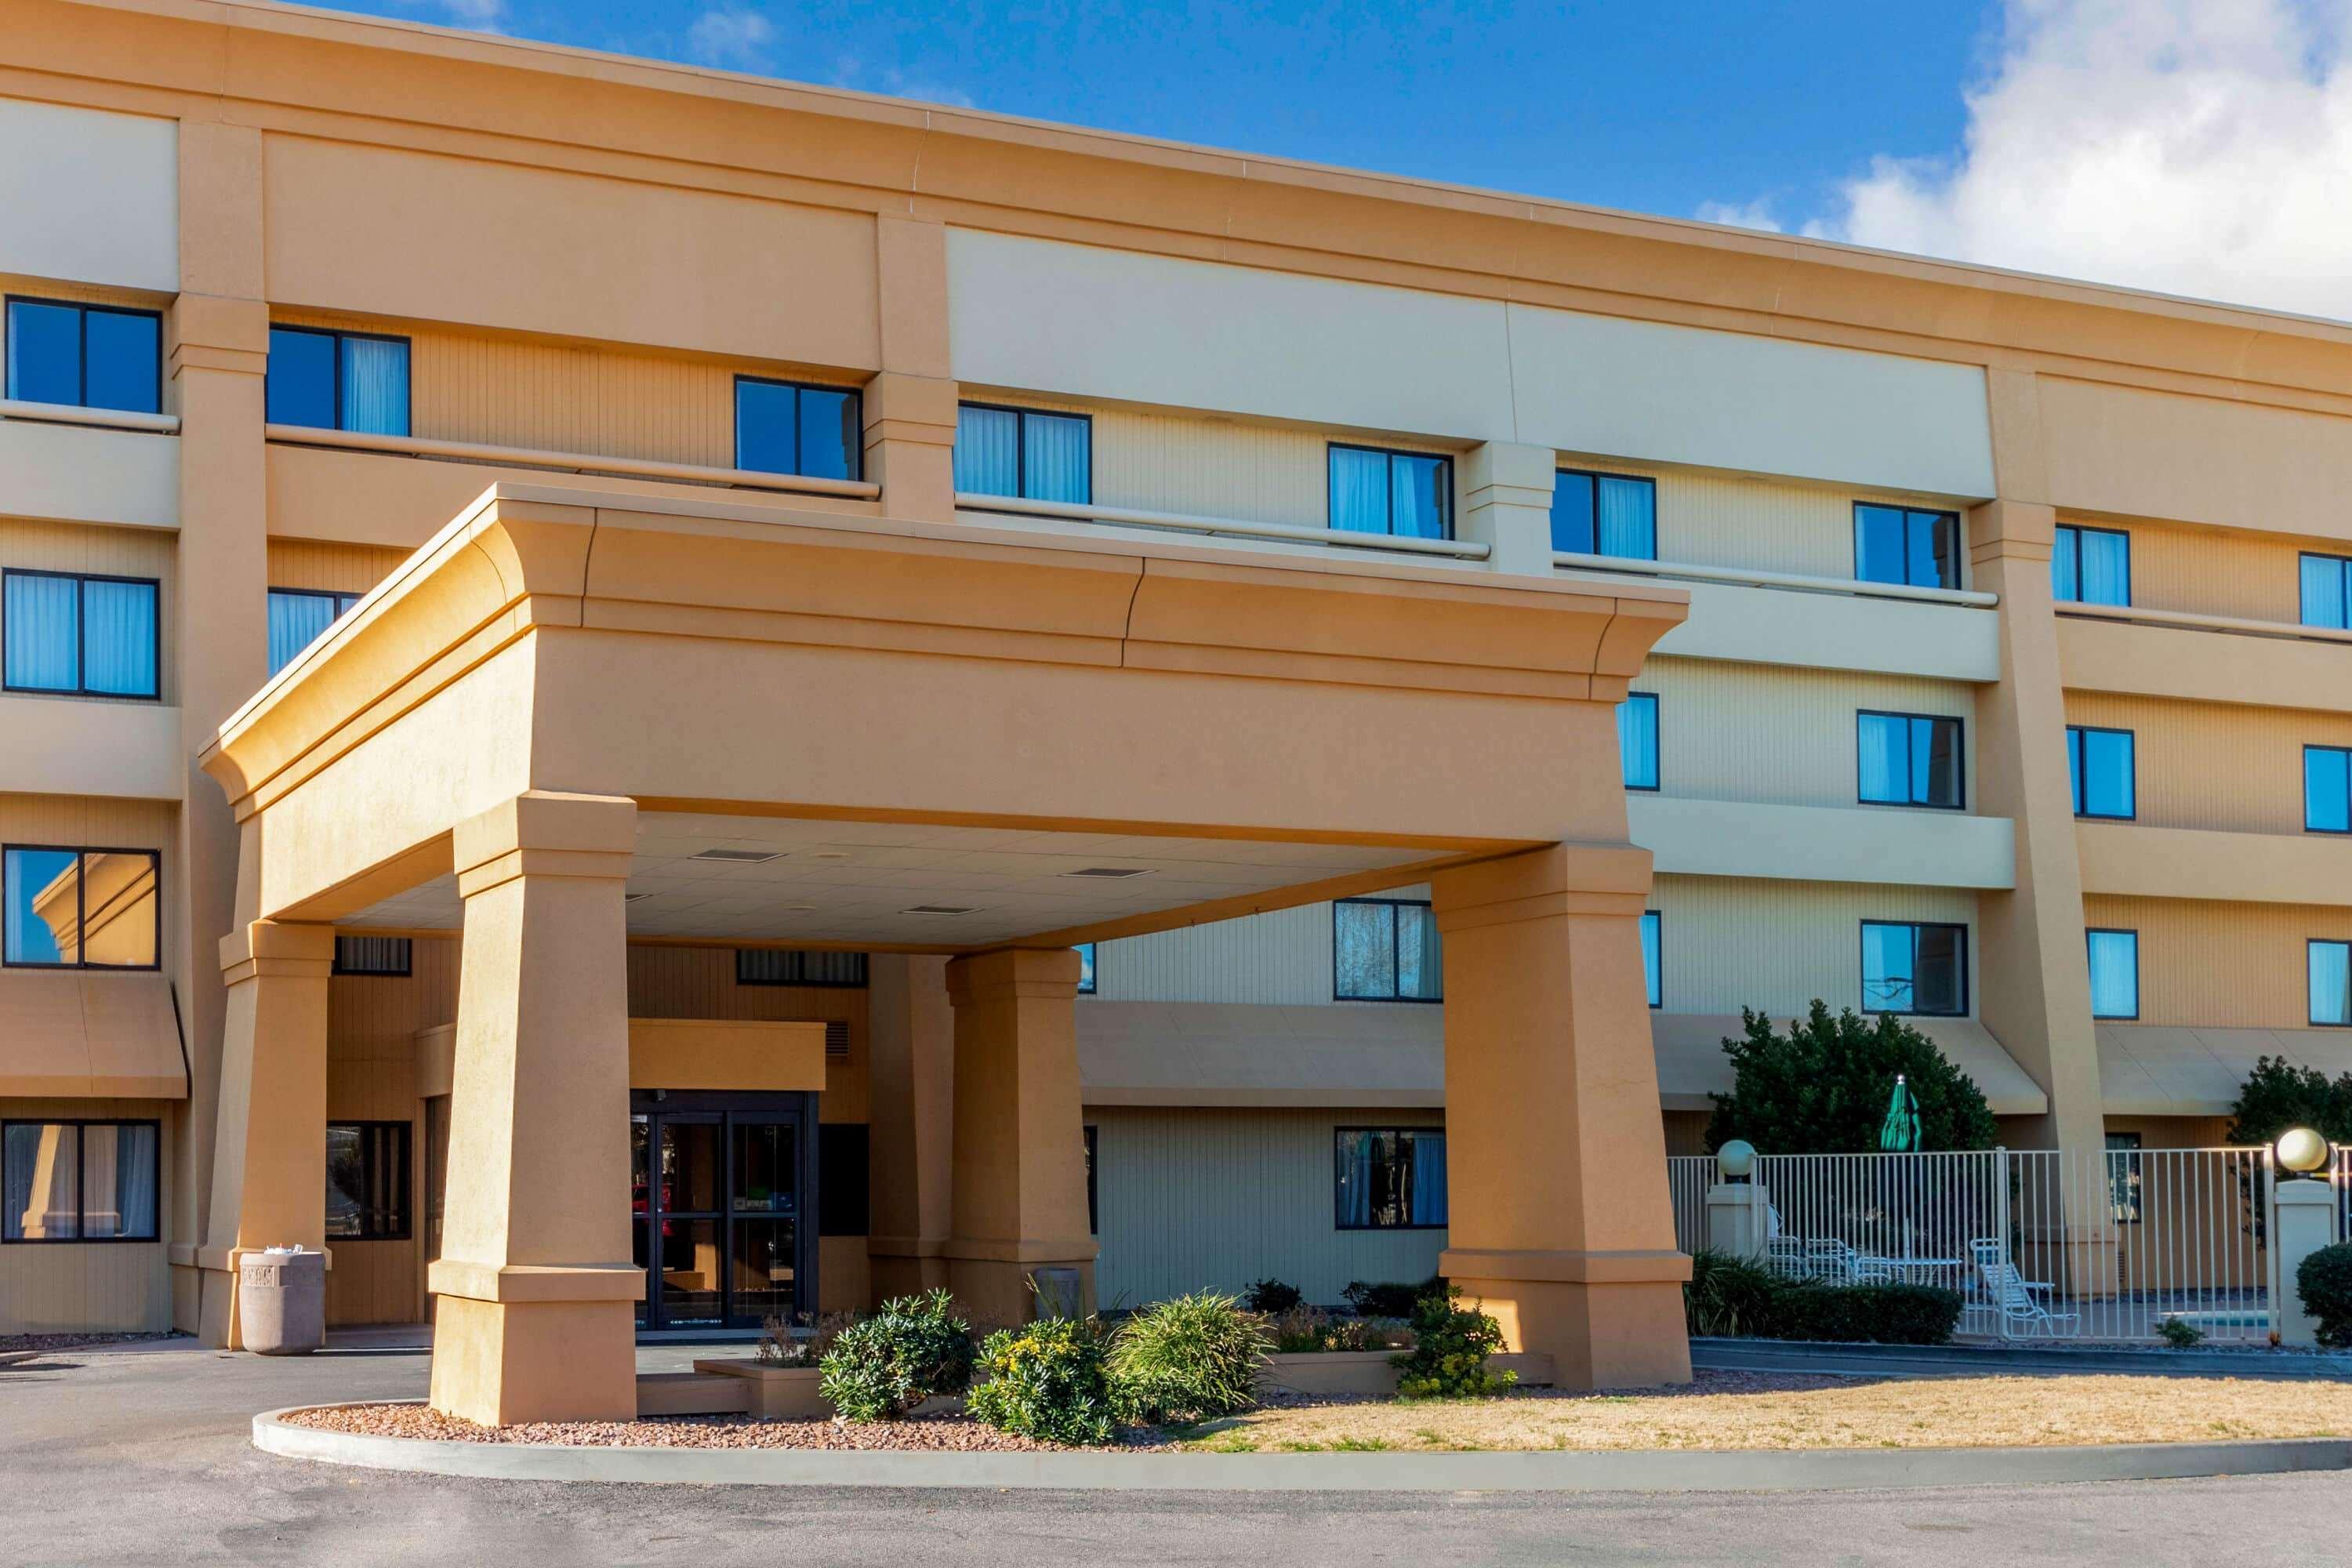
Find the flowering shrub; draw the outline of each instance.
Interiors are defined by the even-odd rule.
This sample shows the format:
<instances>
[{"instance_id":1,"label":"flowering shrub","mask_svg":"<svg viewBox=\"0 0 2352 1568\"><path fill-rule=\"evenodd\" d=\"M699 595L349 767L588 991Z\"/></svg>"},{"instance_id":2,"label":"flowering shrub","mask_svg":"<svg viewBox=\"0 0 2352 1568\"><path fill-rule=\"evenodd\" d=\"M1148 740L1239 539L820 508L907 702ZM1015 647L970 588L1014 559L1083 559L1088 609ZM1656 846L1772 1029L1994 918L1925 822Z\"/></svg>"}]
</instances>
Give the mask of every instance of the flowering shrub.
<instances>
[{"instance_id":1,"label":"flowering shrub","mask_svg":"<svg viewBox=\"0 0 2352 1568\"><path fill-rule=\"evenodd\" d=\"M920 1296L896 1299L837 1333L821 1358L819 1391L841 1416L852 1422L891 1420L907 1415L929 1396L960 1393L969 1384L974 1354L969 1325L955 1314L950 1293L940 1289Z\"/></svg>"},{"instance_id":2,"label":"flowering shrub","mask_svg":"<svg viewBox=\"0 0 2352 1568\"><path fill-rule=\"evenodd\" d=\"M1399 1393L1402 1398L1479 1397L1500 1393L1516 1383L1516 1373L1493 1374L1486 1370L1486 1360L1503 1345L1497 1320L1474 1308L1462 1308L1460 1288L1448 1286L1444 1294L1425 1296L1414 1305L1411 1322L1415 1341L1412 1350L1390 1359L1400 1373Z\"/></svg>"},{"instance_id":3,"label":"flowering shrub","mask_svg":"<svg viewBox=\"0 0 2352 1568\"><path fill-rule=\"evenodd\" d=\"M1043 1319L1017 1329L999 1330L981 1346L979 1373L984 1380L972 1386L965 1405L973 1417L999 1430L1040 1440L1073 1446L1099 1446L1113 1441L1112 1400L1107 1377L1101 1329L1094 1320Z\"/></svg>"}]
</instances>

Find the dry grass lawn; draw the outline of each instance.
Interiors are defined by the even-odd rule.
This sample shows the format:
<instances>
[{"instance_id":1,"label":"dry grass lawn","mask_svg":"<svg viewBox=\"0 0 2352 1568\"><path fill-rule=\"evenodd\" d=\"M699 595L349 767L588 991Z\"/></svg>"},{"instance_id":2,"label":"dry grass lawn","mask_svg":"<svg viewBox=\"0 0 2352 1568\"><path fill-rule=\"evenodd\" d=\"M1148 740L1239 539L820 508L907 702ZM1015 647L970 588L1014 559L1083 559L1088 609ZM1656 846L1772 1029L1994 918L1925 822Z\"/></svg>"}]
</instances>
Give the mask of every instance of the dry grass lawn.
<instances>
[{"instance_id":1,"label":"dry grass lawn","mask_svg":"<svg viewBox=\"0 0 2352 1568\"><path fill-rule=\"evenodd\" d=\"M1538 1390L1485 1401L1321 1403L1269 1407L1202 1427L1185 1446L1207 1451L1425 1451L1490 1449L1758 1449L2068 1445L2344 1436L2352 1433L2352 1384L2126 1375L1970 1377L1878 1380L1700 1371L1688 1388L1645 1394L1562 1395Z\"/></svg>"}]
</instances>

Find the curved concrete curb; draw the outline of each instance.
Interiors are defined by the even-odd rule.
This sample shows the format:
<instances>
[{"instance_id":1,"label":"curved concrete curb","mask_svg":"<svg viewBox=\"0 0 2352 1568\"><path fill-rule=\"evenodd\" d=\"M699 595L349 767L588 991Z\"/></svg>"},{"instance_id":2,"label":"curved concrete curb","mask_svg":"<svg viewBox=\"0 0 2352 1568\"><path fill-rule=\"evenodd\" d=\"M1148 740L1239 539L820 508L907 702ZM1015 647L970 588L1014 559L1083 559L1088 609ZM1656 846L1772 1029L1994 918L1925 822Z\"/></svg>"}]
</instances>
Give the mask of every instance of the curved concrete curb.
<instances>
[{"instance_id":1,"label":"curved concrete curb","mask_svg":"<svg viewBox=\"0 0 2352 1568\"><path fill-rule=\"evenodd\" d=\"M442 1441L340 1434L285 1423L291 1407L255 1416L252 1441L267 1453L349 1466L509 1480L923 1489L1396 1491L1731 1491L1897 1489L2155 1479L2352 1469L2352 1438L2102 1447L1896 1450L1510 1452L1405 1454L994 1453L566 1447Z\"/></svg>"}]
</instances>

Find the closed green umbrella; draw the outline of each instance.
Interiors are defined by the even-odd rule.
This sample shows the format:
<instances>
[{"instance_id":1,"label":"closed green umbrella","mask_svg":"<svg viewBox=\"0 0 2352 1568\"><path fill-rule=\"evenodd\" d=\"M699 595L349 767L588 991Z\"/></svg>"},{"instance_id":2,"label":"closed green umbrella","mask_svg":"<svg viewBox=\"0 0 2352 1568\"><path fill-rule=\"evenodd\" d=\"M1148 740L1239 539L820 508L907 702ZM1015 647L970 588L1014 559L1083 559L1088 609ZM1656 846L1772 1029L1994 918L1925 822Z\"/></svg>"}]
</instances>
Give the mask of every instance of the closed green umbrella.
<instances>
[{"instance_id":1,"label":"closed green umbrella","mask_svg":"<svg viewBox=\"0 0 2352 1568\"><path fill-rule=\"evenodd\" d=\"M1907 1087L1904 1075L1897 1074L1880 1135L1880 1145L1883 1152L1915 1152L1919 1149L1922 1138L1921 1120L1915 1098Z\"/></svg>"}]
</instances>

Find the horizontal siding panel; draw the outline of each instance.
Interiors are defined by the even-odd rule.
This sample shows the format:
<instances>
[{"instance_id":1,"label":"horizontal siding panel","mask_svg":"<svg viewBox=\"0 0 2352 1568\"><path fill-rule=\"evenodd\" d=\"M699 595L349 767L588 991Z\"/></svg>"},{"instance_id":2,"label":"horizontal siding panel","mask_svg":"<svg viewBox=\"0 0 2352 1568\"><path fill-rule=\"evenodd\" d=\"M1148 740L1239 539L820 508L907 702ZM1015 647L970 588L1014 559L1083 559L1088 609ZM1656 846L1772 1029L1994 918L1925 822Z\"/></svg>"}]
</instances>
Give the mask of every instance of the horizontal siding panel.
<instances>
[{"instance_id":1,"label":"horizontal siding panel","mask_svg":"<svg viewBox=\"0 0 2352 1568\"><path fill-rule=\"evenodd\" d=\"M2149 826L2296 835L2304 831L2303 747L2309 744L2352 748L2352 714L2070 691L2065 700L2067 722L2134 731L2137 819Z\"/></svg>"},{"instance_id":2,"label":"horizontal siding panel","mask_svg":"<svg viewBox=\"0 0 2352 1568\"><path fill-rule=\"evenodd\" d=\"M2153 1026L2303 1029L2308 1026L2308 1001L2305 943L2309 938L2352 942L2352 909L2232 903L2090 895L2084 898L2085 925L2139 931L2140 1024Z\"/></svg>"},{"instance_id":3,"label":"horizontal siding panel","mask_svg":"<svg viewBox=\"0 0 2352 1568\"><path fill-rule=\"evenodd\" d=\"M1911 921L1976 924L1977 894L1964 889L1665 875L1657 878L1650 905L1661 912L1664 1011L1681 1014L1737 1014L1743 1007L1762 1008L1779 1018L1801 1013L1817 997L1835 1009L1860 1007L1860 924L1866 920ZM1972 931L1969 998L1973 1014L1983 983Z\"/></svg>"}]
</instances>

